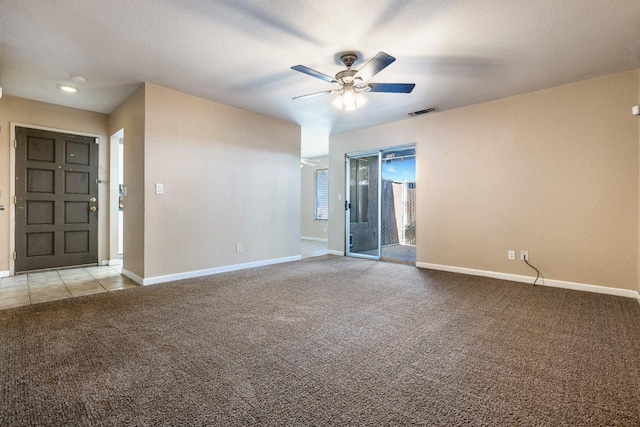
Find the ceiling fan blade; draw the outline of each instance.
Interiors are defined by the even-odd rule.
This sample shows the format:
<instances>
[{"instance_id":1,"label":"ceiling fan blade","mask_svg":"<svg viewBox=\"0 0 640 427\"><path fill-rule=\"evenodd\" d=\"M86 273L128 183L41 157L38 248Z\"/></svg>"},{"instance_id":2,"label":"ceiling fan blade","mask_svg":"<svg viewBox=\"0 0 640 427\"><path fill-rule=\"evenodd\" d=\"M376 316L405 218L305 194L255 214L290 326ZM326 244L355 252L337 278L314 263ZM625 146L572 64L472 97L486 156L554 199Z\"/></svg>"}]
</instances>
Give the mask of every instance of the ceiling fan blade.
<instances>
[{"instance_id":1,"label":"ceiling fan blade","mask_svg":"<svg viewBox=\"0 0 640 427\"><path fill-rule=\"evenodd\" d=\"M369 92L378 92L401 93L411 93L416 84L398 83L369 83L368 85L370 88Z\"/></svg>"},{"instance_id":2,"label":"ceiling fan blade","mask_svg":"<svg viewBox=\"0 0 640 427\"><path fill-rule=\"evenodd\" d=\"M326 91L322 91L304 95L298 96L291 99L298 99L312 97L324 94L328 94L336 91L332 90L324 90Z\"/></svg>"},{"instance_id":3,"label":"ceiling fan blade","mask_svg":"<svg viewBox=\"0 0 640 427\"><path fill-rule=\"evenodd\" d=\"M302 65L291 66L291 69L295 70L330 83L337 83L335 78Z\"/></svg>"},{"instance_id":4,"label":"ceiling fan blade","mask_svg":"<svg viewBox=\"0 0 640 427\"><path fill-rule=\"evenodd\" d=\"M392 56L382 51L377 54L363 66L360 69L353 77L356 78L361 78L363 82L367 82L374 76L392 63L397 59Z\"/></svg>"}]
</instances>

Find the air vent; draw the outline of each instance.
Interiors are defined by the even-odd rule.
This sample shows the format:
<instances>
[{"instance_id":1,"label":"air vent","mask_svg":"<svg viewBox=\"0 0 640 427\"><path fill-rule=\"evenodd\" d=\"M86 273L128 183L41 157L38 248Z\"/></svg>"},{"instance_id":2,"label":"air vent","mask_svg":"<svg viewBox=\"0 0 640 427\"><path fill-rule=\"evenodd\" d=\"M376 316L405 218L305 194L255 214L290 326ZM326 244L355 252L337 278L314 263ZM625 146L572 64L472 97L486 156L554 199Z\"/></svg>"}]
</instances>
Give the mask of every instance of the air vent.
<instances>
[{"instance_id":1,"label":"air vent","mask_svg":"<svg viewBox=\"0 0 640 427\"><path fill-rule=\"evenodd\" d=\"M425 109L409 113L407 114L410 116L415 116L432 113L440 111L435 107L431 107Z\"/></svg>"}]
</instances>

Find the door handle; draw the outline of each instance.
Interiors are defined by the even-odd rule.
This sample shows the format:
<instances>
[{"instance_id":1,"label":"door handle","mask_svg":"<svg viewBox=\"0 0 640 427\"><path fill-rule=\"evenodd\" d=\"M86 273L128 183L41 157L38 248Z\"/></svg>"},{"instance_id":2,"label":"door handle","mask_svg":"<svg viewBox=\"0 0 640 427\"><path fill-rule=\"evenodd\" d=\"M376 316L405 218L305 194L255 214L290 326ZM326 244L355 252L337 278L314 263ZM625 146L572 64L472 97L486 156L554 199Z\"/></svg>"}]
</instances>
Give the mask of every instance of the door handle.
<instances>
[{"instance_id":1,"label":"door handle","mask_svg":"<svg viewBox=\"0 0 640 427\"><path fill-rule=\"evenodd\" d=\"M94 212L98 209L97 208L96 206L92 206L88 209L92 212Z\"/></svg>"},{"instance_id":2,"label":"door handle","mask_svg":"<svg viewBox=\"0 0 640 427\"><path fill-rule=\"evenodd\" d=\"M92 197L88 200L93 203L94 202L96 202L96 198L94 197Z\"/></svg>"}]
</instances>

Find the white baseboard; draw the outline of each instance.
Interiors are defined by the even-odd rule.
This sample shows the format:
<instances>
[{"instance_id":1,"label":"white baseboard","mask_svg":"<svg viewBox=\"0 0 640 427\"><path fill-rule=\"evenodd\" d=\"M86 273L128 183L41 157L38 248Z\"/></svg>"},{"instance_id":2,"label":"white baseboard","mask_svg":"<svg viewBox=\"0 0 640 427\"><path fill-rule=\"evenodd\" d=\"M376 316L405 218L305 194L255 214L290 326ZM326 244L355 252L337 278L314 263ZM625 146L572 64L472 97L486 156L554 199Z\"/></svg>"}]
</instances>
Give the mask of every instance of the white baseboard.
<instances>
[{"instance_id":1,"label":"white baseboard","mask_svg":"<svg viewBox=\"0 0 640 427\"><path fill-rule=\"evenodd\" d=\"M112 267L115 266L122 266L123 264L123 260L121 259L113 259L107 261L107 265Z\"/></svg>"},{"instance_id":2,"label":"white baseboard","mask_svg":"<svg viewBox=\"0 0 640 427\"><path fill-rule=\"evenodd\" d=\"M153 285L173 281L199 277L227 272L242 270L252 268L301 260L302 256L298 255L296 256L286 257L266 260L254 262L239 264L225 266L188 272L173 274L142 279L139 283L146 285Z\"/></svg>"},{"instance_id":3,"label":"white baseboard","mask_svg":"<svg viewBox=\"0 0 640 427\"><path fill-rule=\"evenodd\" d=\"M3 270L5 271L0 271L0 278L7 277L11 276L10 275L10 271L8 270Z\"/></svg>"},{"instance_id":4,"label":"white baseboard","mask_svg":"<svg viewBox=\"0 0 640 427\"><path fill-rule=\"evenodd\" d=\"M342 251L328 250L327 253L331 255L344 256L344 252Z\"/></svg>"},{"instance_id":5,"label":"white baseboard","mask_svg":"<svg viewBox=\"0 0 640 427\"><path fill-rule=\"evenodd\" d=\"M328 238L321 238L313 237L301 236L300 239L302 240L306 240L322 242L328 242Z\"/></svg>"},{"instance_id":6,"label":"white baseboard","mask_svg":"<svg viewBox=\"0 0 640 427\"><path fill-rule=\"evenodd\" d=\"M549 279L539 279L536 285L576 290L633 298L638 298L638 292L631 290L594 285L571 282ZM435 264L416 262L417 267L450 272L479 276L532 284L536 277L525 276L496 272L480 270Z\"/></svg>"},{"instance_id":7,"label":"white baseboard","mask_svg":"<svg viewBox=\"0 0 640 427\"><path fill-rule=\"evenodd\" d=\"M145 284L143 283L144 279L137 275L122 267L121 274L124 276L129 278L135 282L140 285L141 285Z\"/></svg>"},{"instance_id":8,"label":"white baseboard","mask_svg":"<svg viewBox=\"0 0 640 427\"><path fill-rule=\"evenodd\" d=\"M640 291L636 292L636 298L639 304L640 304Z\"/></svg>"}]
</instances>

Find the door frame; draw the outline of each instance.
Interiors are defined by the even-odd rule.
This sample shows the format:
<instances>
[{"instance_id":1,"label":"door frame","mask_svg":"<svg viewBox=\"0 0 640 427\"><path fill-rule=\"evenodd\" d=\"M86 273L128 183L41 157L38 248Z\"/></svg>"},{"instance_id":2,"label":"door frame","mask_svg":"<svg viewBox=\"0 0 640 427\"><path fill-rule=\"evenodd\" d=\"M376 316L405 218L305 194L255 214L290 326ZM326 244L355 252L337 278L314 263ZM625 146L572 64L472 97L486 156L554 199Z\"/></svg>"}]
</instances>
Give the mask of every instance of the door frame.
<instances>
[{"instance_id":1,"label":"door frame","mask_svg":"<svg viewBox=\"0 0 640 427\"><path fill-rule=\"evenodd\" d=\"M16 206L13 202L16 192L15 186L16 170L16 156L15 147L10 147L9 164L9 174L10 178L9 191L9 276L15 276L15 262L13 258L13 254L16 250L15 245L15 210ZM11 146L16 139L16 127L20 127L75 135L92 137L96 139L99 145L102 141L102 136L97 134L50 127L17 122L10 122L10 140ZM104 194L98 186L98 236L97 240L98 262L99 266L103 257L102 242L104 237L100 211L105 204L102 201ZM98 149L98 179L100 179L100 149Z\"/></svg>"},{"instance_id":2,"label":"door frame","mask_svg":"<svg viewBox=\"0 0 640 427\"><path fill-rule=\"evenodd\" d=\"M118 215L119 213L119 173L123 166L120 161L119 156L119 146L124 143L124 128L121 128L109 137L109 183L108 187L109 199L109 208L108 230L109 238L108 261L108 266L123 266L123 259L119 259L119 251L118 249L120 228Z\"/></svg>"},{"instance_id":3,"label":"door frame","mask_svg":"<svg viewBox=\"0 0 640 427\"><path fill-rule=\"evenodd\" d=\"M396 146L391 146L368 150L355 152L345 153L345 215L344 219L345 223L345 255L353 257L380 260L382 257L382 232L381 234L382 222L382 157L385 152L407 149L413 149L417 151L417 144L412 143L410 144L404 144ZM378 211L377 218L378 255L369 255L350 252L350 206L348 210L346 204L350 204L350 160L363 157L371 157L377 155L378 159L377 208Z\"/></svg>"},{"instance_id":4,"label":"door frame","mask_svg":"<svg viewBox=\"0 0 640 427\"><path fill-rule=\"evenodd\" d=\"M381 193L380 176L381 178L381 150L368 150L359 152L349 153L345 154L345 195L345 255L353 257L378 260L381 258L381 236L380 232L381 226L381 211L380 207ZM377 194L377 222L376 226L377 234L377 255L370 255L358 253L352 253L350 249L350 238L351 230L350 211L351 207L350 178L350 161L354 159L377 156L378 177ZM346 204L350 204L348 210Z\"/></svg>"}]
</instances>

